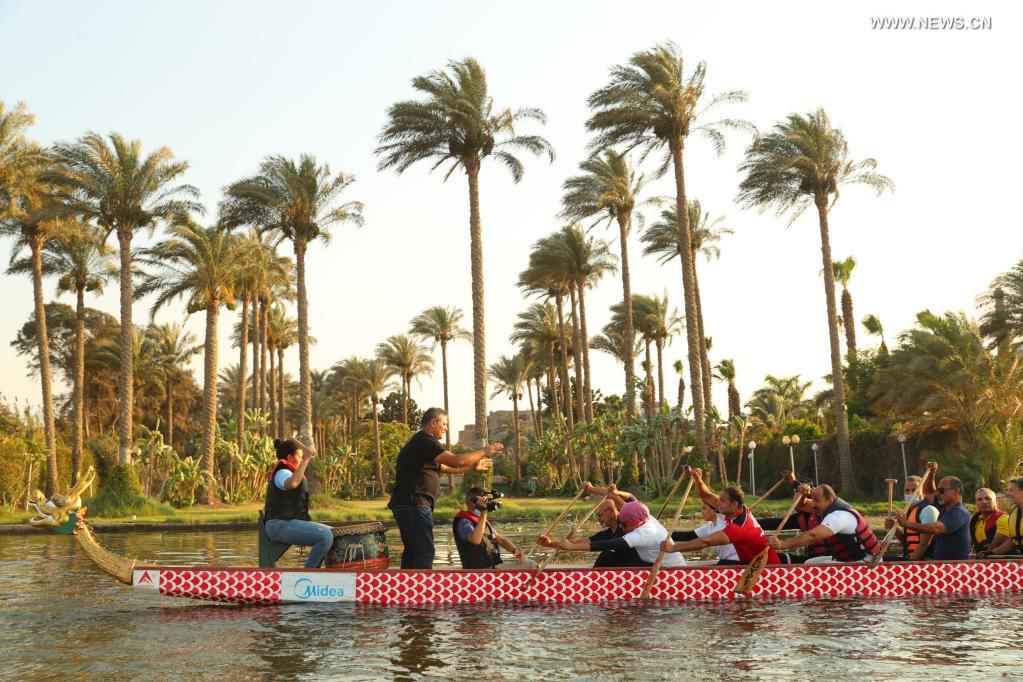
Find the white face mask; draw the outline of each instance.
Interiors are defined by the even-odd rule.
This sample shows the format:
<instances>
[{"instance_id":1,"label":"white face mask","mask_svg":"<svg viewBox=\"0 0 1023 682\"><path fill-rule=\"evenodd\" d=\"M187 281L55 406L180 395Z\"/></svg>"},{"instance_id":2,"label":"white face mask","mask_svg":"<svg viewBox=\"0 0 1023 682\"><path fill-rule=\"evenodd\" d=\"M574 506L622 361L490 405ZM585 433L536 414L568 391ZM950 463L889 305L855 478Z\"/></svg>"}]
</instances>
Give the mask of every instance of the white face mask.
<instances>
[{"instance_id":1,"label":"white face mask","mask_svg":"<svg viewBox=\"0 0 1023 682\"><path fill-rule=\"evenodd\" d=\"M908 494L904 495L904 498L907 503L914 501L917 497L915 493L911 494Z\"/></svg>"}]
</instances>

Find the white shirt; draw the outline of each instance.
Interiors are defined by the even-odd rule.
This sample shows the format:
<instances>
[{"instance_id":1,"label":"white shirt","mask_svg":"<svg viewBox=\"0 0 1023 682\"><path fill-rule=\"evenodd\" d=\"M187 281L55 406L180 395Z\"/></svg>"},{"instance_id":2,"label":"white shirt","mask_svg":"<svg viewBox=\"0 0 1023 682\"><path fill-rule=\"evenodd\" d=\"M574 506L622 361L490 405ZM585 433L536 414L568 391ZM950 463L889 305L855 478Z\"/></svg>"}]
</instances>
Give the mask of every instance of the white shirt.
<instances>
[{"instance_id":1,"label":"white shirt","mask_svg":"<svg viewBox=\"0 0 1023 682\"><path fill-rule=\"evenodd\" d=\"M635 549L639 557L643 560L651 563L655 562L660 552L660 545L669 535L666 528L651 516L642 524L622 537L629 547ZM685 566L685 560L680 553L665 553L662 566L670 567Z\"/></svg>"},{"instance_id":2,"label":"white shirt","mask_svg":"<svg viewBox=\"0 0 1023 682\"><path fill-rule=\"evenodd\" d=\"M716 515L716 520L712 522L708 522L694 529L694 533L699 537L706 537L716 532L723 531L728 522L725 516L720 513ZM711 547L720 560L738 560L738 556L733 544L730 543L725 545L717 545Z\"/></svg>"},{"instance_id":3,"label":"white shirt","mask_svg":"<svg viewBox=\"0 0 1023 682\"><path fill-rule=\"evenodd\" d=\"M290 479L293 474L290 470L283 468L274 475L274 481L277 488L281 490L285 490L285 483Z\"/></svg>"},{"instance_id":4,"label":"white shirt","mask_svg":"<svg viewBox=\"0 0 1023 682\"><path fill-rule=\"evenodd\" d=\"M835 510L824 517L820 524L832 530L836 534L854 534L858 523L855 515L849 512L841 510Z\"/></svg>"}]
</instances>

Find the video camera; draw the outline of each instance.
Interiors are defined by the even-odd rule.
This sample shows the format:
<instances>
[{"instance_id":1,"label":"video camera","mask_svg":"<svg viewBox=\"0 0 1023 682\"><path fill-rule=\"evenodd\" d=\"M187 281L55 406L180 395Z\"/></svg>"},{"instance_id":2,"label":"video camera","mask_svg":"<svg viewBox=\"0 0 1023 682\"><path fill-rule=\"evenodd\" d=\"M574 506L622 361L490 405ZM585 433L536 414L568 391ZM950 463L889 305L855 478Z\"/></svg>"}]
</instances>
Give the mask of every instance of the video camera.
<instances>
[{"instance_id":1,"label":"video camera","mask_svg":"<svg viewBox=\"0 0 1023 682\"><path fill-rule=\"evenodd\" d=\"M501 507L503 503L496 501L496 500L505 496L502 492L495 490L485 491L474 500L475 504L481 499L486 499L487 503L484 507L487 512L492 512Z\"/></svg>"}]
</instances>

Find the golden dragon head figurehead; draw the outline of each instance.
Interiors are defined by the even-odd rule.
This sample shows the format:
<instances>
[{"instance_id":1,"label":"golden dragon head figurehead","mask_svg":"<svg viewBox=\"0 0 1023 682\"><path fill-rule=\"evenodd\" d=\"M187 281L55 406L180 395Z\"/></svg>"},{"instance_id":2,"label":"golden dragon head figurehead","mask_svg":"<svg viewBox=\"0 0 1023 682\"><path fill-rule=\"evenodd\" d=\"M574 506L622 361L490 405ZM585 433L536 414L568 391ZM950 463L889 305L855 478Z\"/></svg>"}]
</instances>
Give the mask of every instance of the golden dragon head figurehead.
<instances>
[{"instance_id":1,"label":"golden dragon head figurehead","mask_svg":"<svg viewBox=\"0 0 1023 682\"><path fill-rule=\"evenodd\" d=\"M34 509L35 513L29 521L30 525L37 527L52 528L59 532L71 532L80 515L76 513L82 506L81 493L95 481L96 472L91 466L66 495L55 494L48 501L39 490L34 491L29 501L29 505Z\"/></svg>"}]
</instances>

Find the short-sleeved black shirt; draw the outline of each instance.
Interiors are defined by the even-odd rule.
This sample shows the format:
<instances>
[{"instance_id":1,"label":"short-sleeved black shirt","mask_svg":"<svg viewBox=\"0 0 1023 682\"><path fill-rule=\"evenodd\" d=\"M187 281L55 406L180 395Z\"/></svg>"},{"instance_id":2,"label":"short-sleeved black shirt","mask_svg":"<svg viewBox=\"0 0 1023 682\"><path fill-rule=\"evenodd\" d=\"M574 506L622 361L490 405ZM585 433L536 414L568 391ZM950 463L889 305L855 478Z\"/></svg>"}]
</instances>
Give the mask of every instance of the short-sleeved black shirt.
<instances>
[{"instance_id":1,"label":"short-sleeved black shirt","mask_svg":"<svg viewBox=\"0 0 1023 682\"><path fill-rule=\"evenodd\" d=\"M423 431L417 431L398 453L396 464L396 480L388 507L411 505L433 507L439 490L439 479L440 465L434 460L446 450L441 442Z\"/></svg>"}]
</instances>

